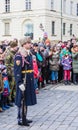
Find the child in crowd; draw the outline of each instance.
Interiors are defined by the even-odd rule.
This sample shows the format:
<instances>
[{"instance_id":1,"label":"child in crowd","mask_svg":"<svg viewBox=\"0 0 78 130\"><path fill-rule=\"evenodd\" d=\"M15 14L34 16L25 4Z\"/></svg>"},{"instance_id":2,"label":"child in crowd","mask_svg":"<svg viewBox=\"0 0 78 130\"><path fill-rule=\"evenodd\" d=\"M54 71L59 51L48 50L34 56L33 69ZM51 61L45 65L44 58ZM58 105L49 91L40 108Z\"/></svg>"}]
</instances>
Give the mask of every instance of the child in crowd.
<instances>
[{"instance_id":1,"label":"child in crowd","mask_svg":"<svg viewBox=\"0 0 78 130\"><path fill-rule=\"evenodd\" d=\"M63 66L64 74L64 83L65 85L69 84L70 85L71 84L70 81L71 80L70 75L71 70L72 66L71 67L72 60L69 54L67 53L69 52L65 52L63 58L62 56L62 61L61 62Z\"/></svg>"},{"instance_id":2,"label":"child in crowd","mask_svg":"<svg viewBox=\"0 0 78 130\"><path fill-rule=\"evenodd\" d=\"M58 74L60 62L59 53L59 51L58 51L56 46L53 46L52 55L49 59L49 65L50 63L49 67L50 65L51 74L51 78L52 84L56 84L58 81Z\"/></svg>"},{"instance_id":3,"label":"child in crowd","mask_svg":"<svg viewBox=\"0 0 78 130\"><path fill-rule=\"evenodd\" d=\"M38 86L38 80L39 74L38 67L36 59L36 57L37 56L33 55L33 64L34 76L34 83L35 93L38 94L39 93Z\"/></svg>"},{"instance_id":4,"label":"child in crowd","mask_svg":"<svg viewBox=\"0 0 78 130\"><path fill-rule=\"evenodd\" d=\"M5 65L2 70L3 84L4 88L2 96L3 100L3 102L2 109L5 110L9 108L10 106L7 105L7 99L9 95L10 91L10 89L8 79L7 70Z\"/></svg>"}]
</instances>

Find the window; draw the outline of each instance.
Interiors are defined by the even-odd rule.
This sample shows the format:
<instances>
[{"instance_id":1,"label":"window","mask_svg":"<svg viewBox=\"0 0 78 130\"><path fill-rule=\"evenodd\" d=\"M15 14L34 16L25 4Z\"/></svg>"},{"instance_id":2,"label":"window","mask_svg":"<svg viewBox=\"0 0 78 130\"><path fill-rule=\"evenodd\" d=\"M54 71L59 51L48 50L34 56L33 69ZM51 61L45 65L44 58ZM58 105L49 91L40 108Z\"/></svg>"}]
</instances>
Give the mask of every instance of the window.
<instances>
[{"instance_id":1,"label":"window","mask_svg":"<svg viewBox=\"0 0 78 130\"><path fill-rule=\"evenodd\" d=\"M54 0L51 0L51 10L54 10Z\"/></svg>"},{"instance_id":2,"label":"window","mask_svg":"<svg viewBox=\"0 0 78 130\"><path fill-rule=\"evenodd\" d=\"M77 17L78 15L78 2L77 4Z\"/></svg>"},{"instance_id":3,"label":"window","mask_svg":"<svg viewBox=\"0 0 78 130\"><path fill-rule=\"evenodd\" d=\"M52 35L55 35L55 23L56 22L52 21Z\"/></svg>"},{"instance_id":4,"label":"window","mask_svg":"<svg viewBox=\"0 0 78 130\"><path fill-rule=\"evenodd\" d=\"M70 24L70 35L72 35L72 24Z\"/></svg>"},{"instance_id":5,"label":"window","mask_svg":"<svg viewBox=\"0 0 78 130\"><path fill-rule=\"evenodd\" d=\"M73 10L73 1L70 1L70 13L72 16Z\"/></svg>"},{"instance_id":6,"label":"window","mask_svg":"<svg viewBox=\"0 0 78 130\"><path fill-rule=\"evenodd\" d=\"M66 0L63 0L63 13L66 13Z\"/></svg>"},{"instance_id":7,"label":"window","mask_svg":"<svg viewBox=\"0 0 78 130\"><path fill-rule=\"evenodd\" d=\"M32 40L33 38L33 24L32 23L28 23L26 24L25 25L25 34L23 35L28 36L30 36Z\"/></svg>"},{"instance_id":8,"label":"window","mask_svg":"<svg viewBox=\"0 0 78 130\"><path fill-rule=\"evenodd\" d=\"M31 10L31 0L26 0L26 10Z\"/></svg>"},{"instance_id":9,"label":"window","mask_svg":"<svg viewBox=\"0 0 78 130\"><path fill-rule=\"evenodd\" d=\"M63 35L65 35L66 27L66 23L63 23Z\"/></svg>"},{"instance_id":10,"label":"window","mask_svg":"<svg viewBox=\"0 0 78 130\"><path fill-rule=\"evenodd\" d=\"M5 0L5 12L10 12L10 0Z\"/></svg>"},{"instance_id":11,"label":"window","mask_svg":"<svg viewBox=\"0 0 78 130\"><path fill-rule=\"evenodd\" d=\"M10 23L5 23L5 35L10 35Z\"/></svg>"}]
</instances>

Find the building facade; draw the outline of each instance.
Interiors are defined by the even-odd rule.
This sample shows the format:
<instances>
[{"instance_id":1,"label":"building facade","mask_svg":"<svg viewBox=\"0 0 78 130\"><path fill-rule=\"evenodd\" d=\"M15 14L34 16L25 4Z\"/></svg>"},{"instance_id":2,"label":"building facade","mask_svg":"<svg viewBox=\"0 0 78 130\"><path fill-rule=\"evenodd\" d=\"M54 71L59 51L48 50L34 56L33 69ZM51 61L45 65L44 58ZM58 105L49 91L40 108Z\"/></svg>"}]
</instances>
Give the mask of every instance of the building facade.
<instances>
[{"instance_id":1,"label":"building facade","mask_svg":"<svg viewBox=\"0 0 78 130\"><path fill-rule=\"evenodd\" d=\"M0 30L1 28L0 34L0 38L1 40L8 39L17 38L19 39L24 36L29 35L31 36L33 40L38 40L42 38L45 31L46 33L47 31L49 39L54 40L67 40L71 38L73 33L77 38L78 36L78 0L38 0L40 1L34 0L0 0Z\"/></svg>"}]
</instances>

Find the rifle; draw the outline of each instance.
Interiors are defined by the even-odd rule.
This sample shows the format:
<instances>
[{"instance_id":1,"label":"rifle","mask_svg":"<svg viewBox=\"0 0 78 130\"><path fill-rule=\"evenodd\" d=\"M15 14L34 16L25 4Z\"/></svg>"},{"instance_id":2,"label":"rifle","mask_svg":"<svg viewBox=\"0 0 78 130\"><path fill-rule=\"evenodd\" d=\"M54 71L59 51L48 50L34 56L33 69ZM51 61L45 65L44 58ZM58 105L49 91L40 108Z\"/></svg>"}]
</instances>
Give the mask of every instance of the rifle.
<instances>
[{"instance_id":1,"label":"rifle","mask_svg":"<svg viewBox=\"0 0 78 130\"><path fill-rule=\"evenodd\" d=\"M22 93L23 94L22 105L22 123L24 124L26 120L26 108L25 101L26 99L25 92L24 90ZM26 91L26 74L25 72L25 76L23 82L23 83L25 87L25 89ZM25 64L25 70L27 70L27 66Z\"/></svg>"}]
</instances>

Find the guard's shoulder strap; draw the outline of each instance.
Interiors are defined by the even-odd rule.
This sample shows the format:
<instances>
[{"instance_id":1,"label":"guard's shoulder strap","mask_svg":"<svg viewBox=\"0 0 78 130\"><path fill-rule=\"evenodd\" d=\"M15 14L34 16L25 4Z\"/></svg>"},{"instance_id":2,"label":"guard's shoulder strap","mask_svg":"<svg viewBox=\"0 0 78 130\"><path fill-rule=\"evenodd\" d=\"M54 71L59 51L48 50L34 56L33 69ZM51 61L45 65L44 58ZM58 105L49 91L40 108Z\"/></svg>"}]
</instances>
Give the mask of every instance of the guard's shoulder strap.
<instances>
[{"instance_id":1,"label":"guard's shoulder strap","mask_svg":"<svg viewBox=\"0 0 78 130\"><path fill-rule=\"evenodd\" d=\"M22 61L22 67L24 67L24 63L29 64L29 62L27 62L24 56L19 52L20 53L16 53L14 57L14 60L17 56L21 57Z\"/></svg>"}]
</instances>

